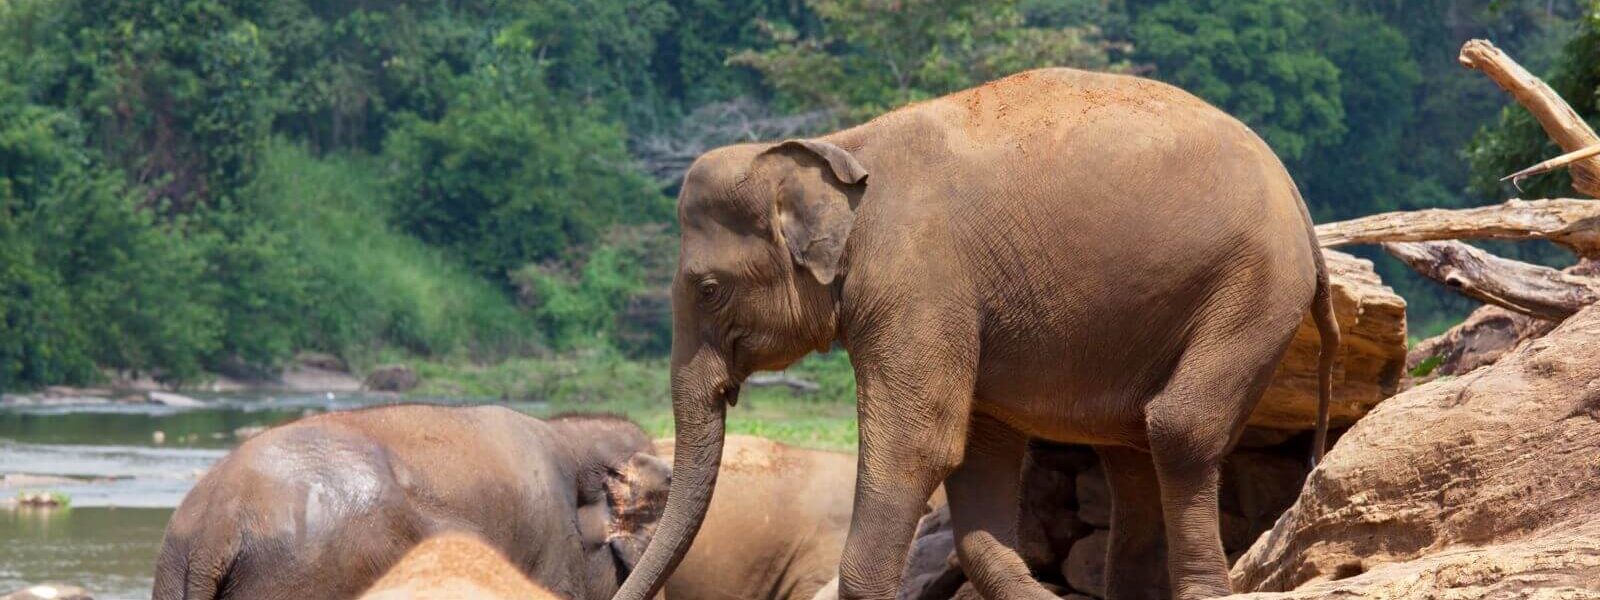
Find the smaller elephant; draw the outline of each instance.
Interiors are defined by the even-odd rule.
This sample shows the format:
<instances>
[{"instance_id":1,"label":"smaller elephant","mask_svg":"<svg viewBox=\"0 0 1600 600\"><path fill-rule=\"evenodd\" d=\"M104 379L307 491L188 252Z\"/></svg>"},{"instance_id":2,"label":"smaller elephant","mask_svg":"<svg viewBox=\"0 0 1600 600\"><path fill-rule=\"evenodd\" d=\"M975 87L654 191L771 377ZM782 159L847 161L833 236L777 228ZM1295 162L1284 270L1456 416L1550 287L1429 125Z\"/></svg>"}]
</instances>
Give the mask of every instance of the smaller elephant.
<instances>
[{"instance_id":1,"label":"smaller elephant","mask_svg":"<svg viewBox=\"0 0 1600 600\"><path fill-rule=\"evenodd\" d=\"M723 454L723 470L707 516L688 554L665 586L666 600L808 600L835 576L851 519L856 460L853 455L794 447L757 437L729 436ZM669 461L674 453L673 439L657 440L658 453Z\"/></svg>"},{"instance_id":2,"label":"smaller elephant","mask_svg":"<svg viewBox=\"0 0 1600 600\"><path fill-rule=\"evenodd\" d=\"M233 598L267 599L356 598L418 542L444 532L475 534L523 573L559 596L578 600L610 598L653 531L669 482L669 466L652 455L650 440L638 426L622 418L570 416L541 421L502 407L449 407L402 405L319 415L278 427L252 438L217 464L184 499L169 523L158 560L153 593L154 600Z\"/></svg>"},{"instance_id":3,"label":"smaller elephant","mask_svg":"<svg viewBox=\"0 0 1600 600\"><path fill-rule=\"evenodd\" d=\"M360 600L560 600L557 596L530 580L501 554L480 538L460 533L449 533L427 539L405 554Z\"/></svg>"}]
</instances>

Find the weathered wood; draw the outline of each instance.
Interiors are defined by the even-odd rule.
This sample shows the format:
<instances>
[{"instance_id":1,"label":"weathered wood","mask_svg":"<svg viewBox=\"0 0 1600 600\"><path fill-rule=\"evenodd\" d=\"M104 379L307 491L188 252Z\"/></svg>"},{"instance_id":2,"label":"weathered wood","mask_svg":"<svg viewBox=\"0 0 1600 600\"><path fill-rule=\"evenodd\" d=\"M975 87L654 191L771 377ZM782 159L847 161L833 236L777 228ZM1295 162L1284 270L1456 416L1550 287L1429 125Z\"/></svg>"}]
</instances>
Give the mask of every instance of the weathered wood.
<instances>
[{"instance_id":1,"label":"weathered wood","mask_svg":"<svg viewBox=\"0 0 1600 600\"><path fill-rule=\"evenodd\" d=\"M1509 180L1520 189L1520 182L1531 176L1544 173L1568 166L1573 163L1596 156L1600 156L1600 145L1587 147L1560 155L1501 178L1500 182Z\"/></svg>"},{"instance_id":2,"label":"weathered wood","mask_svg":"<svg viewBox=\"0 0 1600 600\"><path fill-rule=\"evenodd\" d=\"M1451 241L1428 242L1393 242L1381 244L1385 250L1418 272L1453 289L1466 296L1522 314L1547 320L1560 321L1600 299L1600 281L1554 269L1501 258L1461 242Z\"/></svg>"},{"instance_id":3,"label":"weathered wood","mask_svg":"<svg viewBox=\"0 0 1600 600\"><path fill-rule=\"evenodd\" d=\"M1458 59L1463 66L1482 72L1508 93L1540 122L1549 137L1566 152L1573 152L1589 146L1600 145L1600 138L1574 110L1552 89L1543 81L1529 72L1487 40L1470 40L1462 47ZM1572 163L1571 170L1574 188L1583 194L1593 197L1600 197L1600 157L1591 157Z\"/></svg>"},{"instance_id":4,"label":"weathered wood","mask_svg":"<svg viewBox=\"0 0 1600 600\"><path fill-rule=\"evenodd\" d=\"M785 386L795 392L806 393L813 393L820 390L821 386L815 382L791 375L786 372L779 372L775 373L756 373L746 379L745 385L753 387Z\"/></svg>"},{"instance_id":5,"label":"weathered wood","mask_svg":"<svg viewBox=\"0 0 1600 600\"><path fill-rule=\"evenodd\" d=\"M1467 209L1436 209L1385 213L1340 222L1317 225L1318 242L1325 247L1386 242L1411 242L1460 239L1547 240L1565 247L1582 256L1600 256L1600 202L1576 199L1520 200L1514 199L1501 204Z\"/></svg>"},{"instance_id":6,"label":"weathered wood","mask_svg":"<svg viewBox=\"0 0 1600 600\"><path fill-rule=\"evenodd\" d=\"M1335 386L1329 421L1336 427L1348 426L1378 403L1397 391L1406 358L1405 300L1383 284L1369 261L1331 250L1325 250L1336 316L1343 338L1334 373ZM1316 328L1308 316L1304 319L1263 398L1249 419L1250 425L1275 429L1308 430L1314 425L1317 401L1317 365L1321 342Z\"/></svg>"}]
</instances>

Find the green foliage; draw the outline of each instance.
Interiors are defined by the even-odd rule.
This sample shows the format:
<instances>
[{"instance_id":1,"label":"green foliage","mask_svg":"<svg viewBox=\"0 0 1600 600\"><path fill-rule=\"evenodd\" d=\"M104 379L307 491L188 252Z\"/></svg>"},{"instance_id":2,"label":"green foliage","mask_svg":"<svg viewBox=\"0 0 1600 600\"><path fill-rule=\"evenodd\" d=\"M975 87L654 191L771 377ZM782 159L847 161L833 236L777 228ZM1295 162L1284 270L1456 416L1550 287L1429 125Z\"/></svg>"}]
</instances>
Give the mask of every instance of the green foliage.
<instances>
[{"instance_id":1,"label":"green foliage","mask_svg":"<svg viewBox=\"0 0 1600 600\"><path fill-rule=\"evenodd\" d=\"M263 160L263 174L249 190L248 220L291 241L274 245L279 258L258 263L264 269L276 264L292 265L275 273L256 274L232 287L258 287L262 294L295 290L291 296L274 299L261 298L258 308L267 316L239 315L245 319L258 319L260 324L293 333L292 346L327 351L366 360L387 344L424 354L461 355L481 359L494 359L530 349L537 335L505 294L445 255L393 227L378 160L346 156L312 157L302 148L280 140L269 144Z\"/></svg>"},{"instance_id":2,"label":"green foliage","mask_svg":"<svg viewBox=\"0 0 1600 600\"><path fill-rule=\"evenodd\" d=\"M1115 67L1094 27L1028 27L1015 1L865 0L808 0L807 5L823 23L820 35L807 36L781 23L764 23L774 48L737 54L731 62L756 68L791 108L823 108L843 111L846 120L858 121L910 102L931 98L1029 68L1043 66L1074 66L1103 69Z\"/></svg>"},{"instance_id":3,"label":"green foliage","mask_svg":"<svg viewBox=\"0 0 1600 600\"><path fill-rule=\"evenodd\" d=\"M621 129L602 120L596 111L563 103L541 85L542 67L515 57L485 63L468 75L451 107L440 121L409 120L393 133L384 153L395 176L391 183L400 225L423 240L448 249L485 276L504 282L508 272L525 264L560 259L565 249L592 243L607 224L621 220L666 219L668 203L649 181L631 169Z\"/></svg>"},{"instance_id":4,"label":"green foliage","mask_svg":"<svg viewBox=\"0 0 1600 600\"><path fill-rule=\"evenodd\" d=\"M1133 26L1136 57L1155 65L1159 77L1213 102L1252 126L1276 151L1287 158L1298 159L1311 150L1333 145L1346 131L1338 68L1318 51L1312 38L1313 26L1302 5L1288 0L1171 0L1140 13Z\"/></svg>"},{"instance_id":5,"label":"green foliage","mask_svg":"<svg viewBox=\"0 0 1600 600\"><path fill-rule=\"evenodd\" d=\"M0 316L0 389L45 382L89 382L97 378L96 365L120 369L159 370L165 378L180 379L198 374L202 357L216 347L216 313L204 304L203 261L176 229L158 224L123 187L120 175L95 163L85 150L79 122L66 112L19 102L17 90L0 83L0 166L0 239Z\"/></svg>"}]
</instances>

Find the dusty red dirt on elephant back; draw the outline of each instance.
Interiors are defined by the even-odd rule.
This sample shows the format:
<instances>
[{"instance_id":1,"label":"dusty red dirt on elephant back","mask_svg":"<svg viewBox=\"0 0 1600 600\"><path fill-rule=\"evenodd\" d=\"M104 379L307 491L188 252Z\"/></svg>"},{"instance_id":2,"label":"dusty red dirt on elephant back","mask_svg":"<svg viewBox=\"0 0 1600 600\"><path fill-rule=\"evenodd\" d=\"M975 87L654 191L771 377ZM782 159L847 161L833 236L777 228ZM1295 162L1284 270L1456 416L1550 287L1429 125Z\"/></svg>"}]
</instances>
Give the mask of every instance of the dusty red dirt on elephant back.
<instances>
[{"instance_id":1,"label":"dusty red dirt on elephant back","mask_svg":"<svg viewBox=\"0 0 1600 600\"><path fill-rule=\"evenodd\" d=\"M557 596L529 580L497 551L475 536L459 533L449 533L425 540L409 552L360 598L367 600L561 600Z\"/></svg>"},{"instance_id":2,"label":"dusty red dirt on elephant back","mask_svg":"<svg viewBox=\"0 0 1600 600\"><path fill-rule=\"evenodd\" d=\"M1319 598L1332 596L1366 598L1600 597L1600 457L1600 324L1600 308L1590 307L1542 338L1523 344L1494 364L1455 378L1432 382L1386 400L1353 427L1309 479L1293 508L1235 564L1231 576L1236 591L1295 591L1258 597Z\"/></svg>"}]
</instances>

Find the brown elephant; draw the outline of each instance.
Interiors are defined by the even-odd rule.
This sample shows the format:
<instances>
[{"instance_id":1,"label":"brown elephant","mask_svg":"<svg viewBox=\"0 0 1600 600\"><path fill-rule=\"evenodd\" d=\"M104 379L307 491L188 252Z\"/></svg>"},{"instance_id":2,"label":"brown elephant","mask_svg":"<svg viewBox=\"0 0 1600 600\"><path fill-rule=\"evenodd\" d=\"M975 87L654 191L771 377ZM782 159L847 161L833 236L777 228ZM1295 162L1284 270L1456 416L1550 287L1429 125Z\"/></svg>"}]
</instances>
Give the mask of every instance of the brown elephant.
<instances>
[{"instance_id":1,"label":"brown elephant","mask_svg":"<svg viewBox=\"0 0 1600 600\"><path fill-rule=\"evenodd\" d=\"M649 437L633 423L616 417L567 417L541 421L502 407L447 407L403 405L318 415L272 429L247 441L212 468L185 498L169 523L158 560L153 593L155 600L229 598L272 599L355 598L414 545L433 534L456 531L480 536L525 574L562 597L580 600L611 597L633 562L651 531L670 478L667 464L653 456Z\"/></svg>"},{"instance_id":2,"label":"brown elephant","mask_svg":"<svg viewBox=\"0 0 1600 600\"><path fill-rule=\"evenodd\" d=\"M459 533L446 533L425 540L409 551L362 596L360 600L562 600L530 580L498 551L476 536Z\"/></svg>"},{"instance_id":3,"label":"brown elephant","mask_svg":"<svg viewBox=\"0 0 1600 600\"><path fill-rule=\"evenodd\" d=\"M837 343L848 349L857 379L860 443L853 518L840 568L840 597L891 599L923 502L942 480L948 492L961 562L978 589L988 598L1047 598L1015 551L1018 473L1028 438L1098 446L1116 490L1108 592L1114 599L1159 594L1130 557L1152 553L1165 536L1172 592L1181 599L1226 594L1229 582L1218 530L1218 464L1236 439L1308 308L1322 336L1320 423L1325 423L1332 360L1338 341L1323 263L1304 204L1290 176L1266 144L1238 120L1176 87L1135 77L1045 68L890 112L860 126L813 139L722 147L698 158L686 174L678 200L681 252L671 292L674 323L671 375L677 450L671 495L657 535L617 598L641 600L655 592L688 550L711 502L722 452L725 410L738 400L739 384L753 371L779 369Z\"/></svg>"},{"instance_id":4,"label":"brown elephant","mask_svg":"<svg viewBox=\"0 0 1600 600\"><path fill-rule=\"evenodd\" d=\"M665 586L667 600L808 600L835 576L850 520L856 468L854 455L799 448L756 437L730 436L724 447L720 483L695 543ZM657 441L657 454L666 459L673 454L673 440Z\"/></svg>"}]
</instances>

